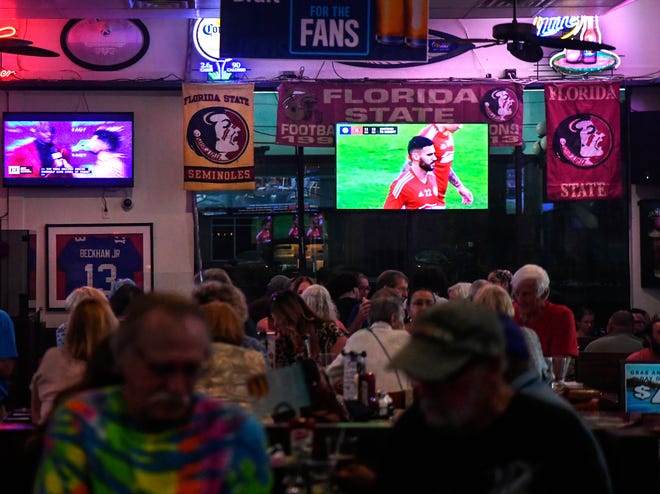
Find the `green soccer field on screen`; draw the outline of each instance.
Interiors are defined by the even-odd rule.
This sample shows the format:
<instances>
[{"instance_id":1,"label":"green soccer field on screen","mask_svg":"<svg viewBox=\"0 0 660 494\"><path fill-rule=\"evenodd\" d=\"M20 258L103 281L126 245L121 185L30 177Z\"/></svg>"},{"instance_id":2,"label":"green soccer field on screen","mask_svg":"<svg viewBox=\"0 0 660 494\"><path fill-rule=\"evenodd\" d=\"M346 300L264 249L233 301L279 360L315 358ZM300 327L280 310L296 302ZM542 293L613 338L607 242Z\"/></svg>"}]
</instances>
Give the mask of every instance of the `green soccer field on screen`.
<instances>
[{"instance_id":1,"label":"green soccer field on screen","mask_svg":"<svg viewBox=\"0 0 660 494\"><path fill-rule=\"evenodd\" d=\"M338 123L336 137L337 181L336 202L337 209L382 209L391 184L401 173L408 158L407 148L409 140L424 130L429 124L398 123L400 124ZM453 133L454 154L451 168L468 190L473 194L473 204L464 204L461 196L451 184L447 186L445 201L447 210L463 209L467 210L488 209L488 125L484 123L464 124ZM451 159L451 156L441 156L442 151L437 151L436 168L442 159Z\"/></svg>"}]
</instances>

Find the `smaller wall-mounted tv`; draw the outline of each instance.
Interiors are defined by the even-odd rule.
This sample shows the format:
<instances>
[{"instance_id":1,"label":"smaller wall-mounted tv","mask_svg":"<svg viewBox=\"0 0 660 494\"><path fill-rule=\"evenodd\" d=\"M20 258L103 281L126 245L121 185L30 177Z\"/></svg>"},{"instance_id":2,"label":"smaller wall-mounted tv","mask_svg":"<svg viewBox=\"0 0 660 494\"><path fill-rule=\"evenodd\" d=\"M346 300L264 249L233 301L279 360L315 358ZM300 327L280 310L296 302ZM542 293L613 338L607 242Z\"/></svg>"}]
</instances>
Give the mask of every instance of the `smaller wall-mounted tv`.
<instances>
[{"instance_id":1,"label":"smaller wall-mounted tv","mask_svg":"<svg viewBox=\"0 0 660 494\"><path fill-rule=\"evenodd\" d=\"M337 123L336 128L336 207L341 210L348 209L360 210L383 209L392 184L400 177L409 163L408 144L412 137L422 134L435 135L428 130L432 125L440 126L446 124L421 123ZM438 170L442 160L453 160L451 167L462 183L472 193L472 202L467 204L454 186L447 184L446 191L440 207L435 204L427 209L450 210L460 209L479 210L488 209L488 124L484 123L447 124L460 126L452 132L454 153L436 153L438 159L435 165ZM419 194L428 192L420 189Z\"/></svg>"},{"instance_id":2,"label":"smaller wall-mounted tv","mask_svg":"<svg viewBox=\"0 0 660 494\"><path fill-rule=\"evenodd\" d=\"M3 117L3 185L7 187L133 187L134 137L133 112L105 112L101 113L79 112L4 112Z\"/></svg>"}]
</instances>

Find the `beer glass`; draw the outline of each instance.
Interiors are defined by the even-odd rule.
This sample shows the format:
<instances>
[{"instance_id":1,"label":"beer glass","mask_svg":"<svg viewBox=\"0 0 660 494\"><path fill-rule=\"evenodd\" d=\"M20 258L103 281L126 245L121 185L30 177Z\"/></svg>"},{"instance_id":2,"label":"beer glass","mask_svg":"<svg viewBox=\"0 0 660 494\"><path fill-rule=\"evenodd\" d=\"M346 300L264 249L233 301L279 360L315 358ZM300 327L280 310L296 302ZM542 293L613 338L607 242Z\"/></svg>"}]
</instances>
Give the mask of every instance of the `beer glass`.
<instances>
[{"instance_id":1,"label":"beer glass","mask_svg":"<svg viewBox=\"0 0 660 494\"><path fill-rule=\"evenodd\" d=\"M551 366L553 376L552 389L555 390L560 390L565 387L565 382L567 375L571 362L571 356L555 356L548 359Z\"/></svg>"},{"instance_id":2,"label":"beer glass","mask_svg":"<svg viewBox=\"0 0 660 494\"><path fill-rule=\"evenodd\" d=\"M405 15L404 0L377 0L376 5L376 40L380 43L390 45L394 45L403 44L405 39Z\"/></svg>"},{"instance_id":3,"label":"beer glass","mask_svg":"<svg viewBox=\"0 0 660 494\"><path fill-rule=\"evenodd\" d=\"M428 0L405 0L406 26L406 31L405 42L407 46L415 48L427 46L428 38Z\"/></svg>"}]
</instances>

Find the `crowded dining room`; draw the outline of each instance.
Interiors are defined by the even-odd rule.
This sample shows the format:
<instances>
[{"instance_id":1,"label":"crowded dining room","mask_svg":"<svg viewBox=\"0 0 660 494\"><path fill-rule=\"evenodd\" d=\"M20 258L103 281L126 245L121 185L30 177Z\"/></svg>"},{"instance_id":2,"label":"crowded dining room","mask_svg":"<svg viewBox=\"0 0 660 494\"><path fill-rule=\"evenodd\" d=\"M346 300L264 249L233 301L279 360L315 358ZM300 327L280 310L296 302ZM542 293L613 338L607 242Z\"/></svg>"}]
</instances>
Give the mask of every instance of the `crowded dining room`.
<instances>
[{"instance_id":1,"label":"crowded dining room","mask_svg":"<svg viewBox=\"0 0 660 494\"><path fill-rule=\"evenodd\" d=\"M660 62L657 0L262 0L0 0L0 105L3 178L0 190L0 471L8 493L232 493L315 494L534 492L652 493L660 491L660 160L654 146L660 137Z\"/></svg>"}]
</instances>

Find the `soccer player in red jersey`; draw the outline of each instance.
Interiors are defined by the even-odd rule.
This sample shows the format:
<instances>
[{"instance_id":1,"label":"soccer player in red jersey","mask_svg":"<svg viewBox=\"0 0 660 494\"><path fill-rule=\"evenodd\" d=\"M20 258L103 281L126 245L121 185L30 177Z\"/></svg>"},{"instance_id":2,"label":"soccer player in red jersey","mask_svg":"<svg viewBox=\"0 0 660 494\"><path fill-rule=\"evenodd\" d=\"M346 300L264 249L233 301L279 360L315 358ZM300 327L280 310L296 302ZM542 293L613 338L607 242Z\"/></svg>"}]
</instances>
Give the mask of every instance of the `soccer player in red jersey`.
<instances>
[{"instance_id":1,"label":"soccer player in red jersey","mask_svg":"<svg viewBox=\"0 0 660 494\"><path fill-rule=\"evenodd\" d=\"M420 131L419 135L432 140L437 158L434 171L437 183L439 200L443 207L445 206L445 199L448 183L453 185L461 196L463 204L470 205L473 201L473 195L469 189L464 186L459 178L452 168L454 156L454 146L453 133L461 128L462 124L442 124L434 123L425 127Z\"/></svg>"},{"instance_id":2,"label":"soccer player in red jersey","mask_svg":"<svg viewBox=\"0 0 660 494\"><path fill-rule=\"evenodd\" d=\"M430 139L420 136L414 136L408 143L408 153L411 164L392 183L384 205L384 209L443 209L444 205L439 201L436 179L433 173L434 167L437 160L433 143Z\"/></svg>"}]
</instances>

